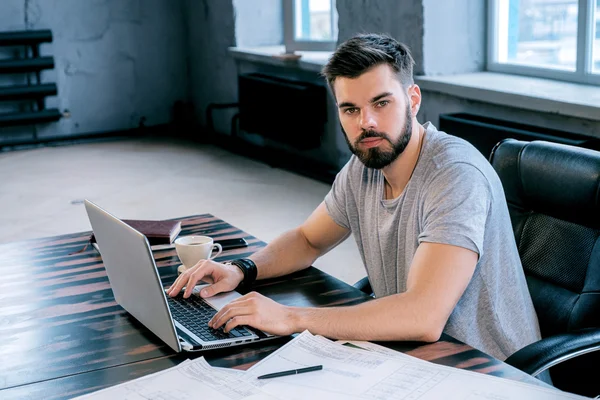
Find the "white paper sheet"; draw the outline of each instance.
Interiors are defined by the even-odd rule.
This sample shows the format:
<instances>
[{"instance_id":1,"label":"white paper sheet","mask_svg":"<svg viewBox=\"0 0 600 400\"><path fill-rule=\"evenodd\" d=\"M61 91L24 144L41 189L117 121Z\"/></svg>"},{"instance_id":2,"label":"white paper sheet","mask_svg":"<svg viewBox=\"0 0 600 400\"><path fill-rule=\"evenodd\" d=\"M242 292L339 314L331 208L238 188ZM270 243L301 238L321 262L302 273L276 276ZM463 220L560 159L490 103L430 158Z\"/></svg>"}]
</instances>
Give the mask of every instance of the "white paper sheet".
<instances>
[{"instance_id":1,"label":"white paper sheet","mask_svg":"<svg viewBox=\"0 0 600 400\"><path fill-rule=\"evenodd\" d=\"M190 400L199 398L221 400L255 400L259 399L276 400L276 398L265 393L250 383L240 378L245 373L235 370L224 371L220 368L212 368L202 357L192 361L184 362L177 366L115 386L79 397L78 399L103 400L113 400L117 399L130 400Z\"/></svg>"},{"instance_id":2,"label":"white paper sheet","mask_svg":"<svg viewBox=\"0 0 600 400\"><path fill-rule=\"evenodd\" d=\"M396 358L339 345L321 337L305 332L248 370L247 374L256 376L268 373L317 365L323 365L323 370L290 376L258 381L257 385L264 391L276 397L291 399L316 398L339 399L364 399L433 400L443 399L456 400L515 400L519 399L538 400L582 399L582 397L555 390L453 368L441 366L408 356Z\"/></svg>"}]
</instances>

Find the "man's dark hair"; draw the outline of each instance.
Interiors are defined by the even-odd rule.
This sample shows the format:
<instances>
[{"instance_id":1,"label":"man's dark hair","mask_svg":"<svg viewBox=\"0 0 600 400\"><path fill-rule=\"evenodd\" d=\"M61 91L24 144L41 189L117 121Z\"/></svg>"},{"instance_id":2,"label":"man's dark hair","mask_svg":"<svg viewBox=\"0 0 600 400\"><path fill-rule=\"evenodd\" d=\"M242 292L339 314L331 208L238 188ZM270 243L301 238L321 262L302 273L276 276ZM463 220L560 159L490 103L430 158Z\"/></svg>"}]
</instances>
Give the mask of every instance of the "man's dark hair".
<instances>
[{"instance_id":1,"label":"man's dark hair","mask_svg":"<svg viewBox=\"0 0 600 400\"><path fill-rule=\"evenodd\" d=\"M338 77L351 78L356 78L374 66L389 64L397 74L404 87L413 83L413 69L414 61L407 46L386 35L378 34L361 34L350 39L340 45L323 68L322 73L333 90L333 83Z\"/></svg>"}]
</instances>

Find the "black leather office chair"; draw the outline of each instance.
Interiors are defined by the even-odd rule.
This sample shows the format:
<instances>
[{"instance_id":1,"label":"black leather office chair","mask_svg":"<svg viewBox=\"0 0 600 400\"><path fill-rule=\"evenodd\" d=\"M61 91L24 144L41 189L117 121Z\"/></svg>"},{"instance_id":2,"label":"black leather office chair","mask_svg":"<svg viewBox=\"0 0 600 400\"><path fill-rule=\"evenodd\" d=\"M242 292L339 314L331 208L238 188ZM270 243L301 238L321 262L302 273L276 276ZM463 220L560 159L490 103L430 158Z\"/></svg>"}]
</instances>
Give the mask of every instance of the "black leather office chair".
<instances>
[{"instance_id":1,"label":"black leather office chair","mask_svg":"<svg viewBox=\"0 0 600 400\"><path fill-rule=\"evenodd\" d=\"M506 139L497 144L490 156L490 161L502 181L509 209L516 241L539 322L543 339L524 348L509 357L506 362L534 376L549 368L555 386L566 391L591 396L600 394L600 311L600 152L576 147L541 141L528 142Z\"/></svg>"}]
</instances>

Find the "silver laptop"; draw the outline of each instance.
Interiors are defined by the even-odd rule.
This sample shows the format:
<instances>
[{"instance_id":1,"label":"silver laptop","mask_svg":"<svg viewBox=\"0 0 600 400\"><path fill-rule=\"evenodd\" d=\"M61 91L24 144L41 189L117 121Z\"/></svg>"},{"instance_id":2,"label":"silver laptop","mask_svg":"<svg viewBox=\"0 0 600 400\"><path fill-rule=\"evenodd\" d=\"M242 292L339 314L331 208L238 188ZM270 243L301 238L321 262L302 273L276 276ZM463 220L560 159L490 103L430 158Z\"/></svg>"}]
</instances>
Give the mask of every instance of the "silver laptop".
<instances>
[{"instance_id":1,"label":"silver laptop","mask_svg":"<svg viewBox=\"0 0 600 400\"><path fill-rule=\"evenodd\" d=\"M168 345L177 352L186 351L199 351L239 345L252 342L272 339L276 337L248 327L238 327L226 334L222 329L216 330L208 327L207 323L218 310L232 300L242 296L236 292L220 294L209 299L202 299L197 294L200 287L194 289L195 294L186 299L181 296L174 298L167 296L161 282L148 240L145 236L125 223L86 199L85 206L102 258L116 302Z\"/></svg>"}]
</instances>

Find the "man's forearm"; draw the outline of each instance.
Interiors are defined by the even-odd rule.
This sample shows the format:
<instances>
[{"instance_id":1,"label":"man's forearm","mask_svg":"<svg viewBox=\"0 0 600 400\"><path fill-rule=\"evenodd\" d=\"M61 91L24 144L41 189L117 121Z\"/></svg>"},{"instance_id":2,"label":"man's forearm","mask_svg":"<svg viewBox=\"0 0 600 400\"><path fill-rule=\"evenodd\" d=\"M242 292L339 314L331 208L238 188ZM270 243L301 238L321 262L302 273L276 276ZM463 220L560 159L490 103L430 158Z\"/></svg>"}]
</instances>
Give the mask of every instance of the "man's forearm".
<instances>
[{"instance_id":1,"label":"man's forearm","mask_svg":"<svg viewBox=\"0 0 600 400\"><path fill-rule=\"evenodd\" d=\"M274 240L265 247L249 257L257 266L258 272L257 279L263 279L281 276L306 268L312 264L319 257L319 252L310 245L299 229L295 229L285 233Z\"/></svg>"},{"instance_id":2,"label":"man's forearm","mask_svg":"<svg viewBox=\"0 0 600 400\"><path fill-rule=\"evenodd\" d=\"M424 309L411 295L404 293L389 296L354 306L323 308L305 308L295 307L291 308L294 324L298 332L308 330L312 333L335 339L370 340L390 341L401 340L408 340L432 342L439 339L445 322L439 320L439 316Z\"/></svg>"}]
</instances>

